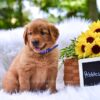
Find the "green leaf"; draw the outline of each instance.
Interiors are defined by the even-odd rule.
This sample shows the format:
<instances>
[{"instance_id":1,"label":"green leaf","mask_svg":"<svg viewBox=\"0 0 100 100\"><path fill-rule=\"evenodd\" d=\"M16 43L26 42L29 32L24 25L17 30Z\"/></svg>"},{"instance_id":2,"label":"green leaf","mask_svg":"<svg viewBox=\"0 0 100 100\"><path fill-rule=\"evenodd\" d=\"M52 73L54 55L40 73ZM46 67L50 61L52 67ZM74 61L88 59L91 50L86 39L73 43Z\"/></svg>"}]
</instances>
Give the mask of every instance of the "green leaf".
<instances>
[{"instance_id":1,"label":"green leaf","mask_svg":"<svg viewBox=\"0 0 100 100\"><path fill-rule=\"evenodd\" d=\"M76 39L72 40L71 39L71 43L68 47L61 49L61 53L60 51L61 56L59 56L63 59L65 57L76 57L75 50L75 43Z\"/></svg>"}]
</instances>

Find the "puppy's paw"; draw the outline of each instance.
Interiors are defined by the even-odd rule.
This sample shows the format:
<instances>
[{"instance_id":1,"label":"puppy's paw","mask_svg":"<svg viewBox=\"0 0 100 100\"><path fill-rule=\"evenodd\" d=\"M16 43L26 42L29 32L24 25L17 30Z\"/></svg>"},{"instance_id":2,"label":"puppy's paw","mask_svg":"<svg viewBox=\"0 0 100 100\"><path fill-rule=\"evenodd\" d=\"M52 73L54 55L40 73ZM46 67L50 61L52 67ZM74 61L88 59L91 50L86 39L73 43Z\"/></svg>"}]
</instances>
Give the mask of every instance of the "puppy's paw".
<instances>
[{"instance_id":1,"label":"puppy's paw","mask_svg":"<svg viewBox=\"0 0 100 100\"><path fill-rule=\"evenodd\" d=\"M57 93L59 91L56 89L50 89L50 94Z\"/></svg>"}]
</instances>

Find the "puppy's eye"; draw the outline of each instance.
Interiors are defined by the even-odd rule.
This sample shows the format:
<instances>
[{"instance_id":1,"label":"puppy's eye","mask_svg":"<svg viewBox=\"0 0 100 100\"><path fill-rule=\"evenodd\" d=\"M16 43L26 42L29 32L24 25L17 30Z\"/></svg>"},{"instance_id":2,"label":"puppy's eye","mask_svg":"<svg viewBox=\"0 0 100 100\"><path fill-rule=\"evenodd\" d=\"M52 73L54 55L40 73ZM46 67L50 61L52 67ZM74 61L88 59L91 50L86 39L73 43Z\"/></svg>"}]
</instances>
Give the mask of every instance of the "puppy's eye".
<instances>
[{"instance_id":1,"label":"puppy's eye","mask_svg":"<svg viewBox=\"0 0 100 100\"><path fill-rule=\"evenodd\" d=\"M45 35L47 33L42 31L41 30L41 35Z\"/></svg>"},{"instance_id":2,"label":"puppy's eye","mask_svg":"<svg viewBox=\"0 0 100 100\"><path fill-rule=\"evenodd\" d=\"M32 35L32 32L29 32L29 35Z\"/></svg>"}]
</instances>

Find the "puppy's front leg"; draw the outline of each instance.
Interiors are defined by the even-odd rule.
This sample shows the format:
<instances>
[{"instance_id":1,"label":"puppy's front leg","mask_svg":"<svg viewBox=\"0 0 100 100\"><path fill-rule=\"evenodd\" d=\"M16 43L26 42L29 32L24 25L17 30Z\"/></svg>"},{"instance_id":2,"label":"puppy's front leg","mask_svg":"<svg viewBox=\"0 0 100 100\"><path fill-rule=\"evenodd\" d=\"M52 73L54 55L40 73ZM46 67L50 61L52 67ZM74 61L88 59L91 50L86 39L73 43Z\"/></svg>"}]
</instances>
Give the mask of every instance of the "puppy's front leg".
<instances>
[{"instance_id":1,"label":"puppy's front leg","mask_svg":"<svg viewBox=\"0 0 100 100\"><path fill-rule=\"evenodd\" d=\"M57 68L55 67L53 67L49 69L48 72L49 73L48 76L49 74L48 79L48 88L49 88L51 93L53 93L57 92L56 88L56 84L57 72Z\"/></svg>"},{"instance_id":2,"label":"puppy's front leg","mask_svg":"<svg viewBox=\"0 0 100 100\"><path fill-rule=\"evenodd\" d=\"M30 89L30 82L29 78L30 80L29 73L21 71L19 74L19 83L20 87L19 88L21 92L24 91L29 91Z\"/></svg>"}]
</instances>

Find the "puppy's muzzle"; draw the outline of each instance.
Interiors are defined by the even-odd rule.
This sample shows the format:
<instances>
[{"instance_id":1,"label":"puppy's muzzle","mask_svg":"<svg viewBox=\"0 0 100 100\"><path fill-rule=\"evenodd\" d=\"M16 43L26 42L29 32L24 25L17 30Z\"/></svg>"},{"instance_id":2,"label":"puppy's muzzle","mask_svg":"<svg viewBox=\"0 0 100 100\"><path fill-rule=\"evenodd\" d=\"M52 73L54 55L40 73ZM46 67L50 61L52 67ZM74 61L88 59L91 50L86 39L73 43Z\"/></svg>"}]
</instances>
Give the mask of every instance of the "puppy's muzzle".
<instances>
[{"instance_id":1,"label":"puppy's muzzle","mask_svg":"<svg viewBox=\"0 0 100 100\"><path fill-rule=\"evenodd\" d=\"M33 40L35 41L32 41L33 46L38 47L39 45L39 41L37 40Z\"/></svg>"}]
</instances>

